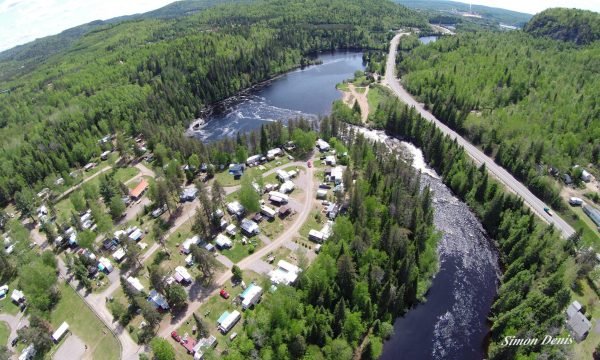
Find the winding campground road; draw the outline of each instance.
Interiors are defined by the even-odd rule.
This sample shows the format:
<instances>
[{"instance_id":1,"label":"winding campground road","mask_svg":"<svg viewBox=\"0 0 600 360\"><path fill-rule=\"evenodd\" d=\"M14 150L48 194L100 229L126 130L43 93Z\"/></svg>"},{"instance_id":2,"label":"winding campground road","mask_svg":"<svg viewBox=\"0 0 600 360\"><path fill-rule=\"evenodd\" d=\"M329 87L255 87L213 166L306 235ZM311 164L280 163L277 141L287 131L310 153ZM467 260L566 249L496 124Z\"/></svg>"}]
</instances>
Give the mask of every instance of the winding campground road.
<instances>
[{"instance_id":1,"label":"winding campground road","mask_svg":"<svg viewBox=\"0 0 600 360\"><path fill-rule=\"evenodd\" d=\"M547 205L533 194L507 171L496 163L489 157L461 136L444 124L428 111L424 109L423 105L419 103L404 89L395 75L395 65L396 53L399 40L402 36L408 35L408 33L398 33L391 41L386 67L386 72L383 83L389 87L397 97L408 105L414 107L422 117L429 121L434 123L441 131L462 146L469 155L478 165L485 164L488 171L511 191L523 199L525 204L542 219L548 223L554 225L562 234L566 239L576 232L569 224L556 214L552 215L548 215L544 210Z\"/></svg>"}]
</instances>

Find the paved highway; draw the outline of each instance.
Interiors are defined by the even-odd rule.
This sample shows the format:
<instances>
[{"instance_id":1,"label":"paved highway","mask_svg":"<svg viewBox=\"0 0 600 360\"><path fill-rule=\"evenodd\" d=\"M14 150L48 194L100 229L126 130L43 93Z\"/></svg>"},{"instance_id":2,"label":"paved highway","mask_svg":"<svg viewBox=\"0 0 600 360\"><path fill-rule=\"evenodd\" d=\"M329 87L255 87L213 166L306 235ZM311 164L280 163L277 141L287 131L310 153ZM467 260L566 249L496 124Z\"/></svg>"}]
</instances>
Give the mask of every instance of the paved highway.
<instances>
[{"instance_id":1,"label":"paved highway","mask_svg":"<svg viewBox=\"0 0 600 360\"><path fill-rule=\"evenodd\" d=\"M445 125L429 112L408 93L402 86L395 75L395 63L397 46L400 38L409 33L399 33L392 39L386 66L386 73L383 83L389 87L401 100L419 112L422 117L429 121L434 123L442 132L458 142L478 165L485 164L488 171L511 191L523 199L525 204L535 213L546 222L554 225L562 234L566 239L576 231L567 223L555 213L551 216L546 213L544 209L547 205L533 194L507 171L497 164L493 160L454 131Z\"/></svg>"}]
</instances>

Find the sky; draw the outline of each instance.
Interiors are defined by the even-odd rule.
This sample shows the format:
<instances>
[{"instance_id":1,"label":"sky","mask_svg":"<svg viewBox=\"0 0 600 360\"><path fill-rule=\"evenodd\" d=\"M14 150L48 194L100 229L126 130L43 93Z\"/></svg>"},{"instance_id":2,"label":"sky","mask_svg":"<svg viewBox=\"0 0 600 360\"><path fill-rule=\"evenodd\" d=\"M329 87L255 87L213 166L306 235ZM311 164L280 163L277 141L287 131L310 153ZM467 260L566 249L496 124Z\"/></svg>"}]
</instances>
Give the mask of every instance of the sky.
<instances>
[{"instance_id":1,"label":"sky","mask_svg":"<svg viewBox=\"0 0 600 360\"><path fill-rule=\"evenodd\" d=\"M104 20L119 16L145 12L156 9L173 2L173 0L0 0L0 51L29 42L38 38L59 33L66 29L95 20ZM474 0L472 4L477 4L502 8L534 14L550 7L573 7L592 10L600 12L600 0ZM462 2L468 3L470 1L464 0Z\"/></svg>"}]
</instances>

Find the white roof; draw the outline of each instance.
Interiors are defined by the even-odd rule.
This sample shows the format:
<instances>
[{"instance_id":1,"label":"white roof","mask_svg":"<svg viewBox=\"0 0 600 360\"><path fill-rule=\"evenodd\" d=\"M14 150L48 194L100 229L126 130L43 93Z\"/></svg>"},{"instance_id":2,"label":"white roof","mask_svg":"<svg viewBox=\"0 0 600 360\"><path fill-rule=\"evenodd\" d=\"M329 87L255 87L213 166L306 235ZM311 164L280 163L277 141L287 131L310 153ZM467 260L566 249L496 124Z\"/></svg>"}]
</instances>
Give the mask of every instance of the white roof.
<instances>
[{"instance_id":1,"label":"white roof","mask_svg":"<svg viewBox=\"0 0 600 360\"><path fill-rule=\"evenodd\" d=\"M138 278L129 276L127 279L127 281L133 288L139 292L143 291L144 287Z\"/></svg>"},{"instance_id":2,"label":"white roof","mask_svg":"<svg viewBox=\"0 0 600 360\"><path fill-rule=\"evenodd\" d=\"M244 211L244 207L237 201L233 201L235 202L228 203L227 206L228 210L233 213L239 213Z\"/></svg>"},{"instance_id":3,"label":"white roof","mask_svg":"<svg viewBox=\"0 0 600 360\"><path fill-rule=\"evenodd\" d=\"M248 290L243 293L245 295L242 299L242 304L243 308L246 308L252 304L257 298L261 296L263 289L259 286L252 284Z\"/></svg>"},{"instance_id":4,"label":"white roof","mask_svg":"<svg viewBox=\"0 0 600 360\"><path fill-rule=\"evenodd\" d=\"M269 273L270 278L273 284L284 284L288 285L292 283L296 280L301 269L294 265L284 260L280 260L277 265L279 266L274 270Z\"/></svg>"},{"instance_id":5,"label":"white roof","mask_svg":"<svg viewBox=\"0 0 600 360\"><path fill-rule=\"evenodd\" d=\"M281 186L279 190L283 193L287 193L293 191L295 187L294 183L288 180L289 181L285 181Z\"/></svg>"},{"instance_id":6,"label":"white roof","mask_svg":"<svg viewBox=\"0 0 600 360\"><path fill-rule=\"evenodd\" d=\"M318 139L317 142L317 147L322 150L328 150L330 147L330 145L325 141L321 139Z\"/></svg>"},{"instance_id":7,"label":"white roof","mask_svg":"<svg viewBox=\"0 0 600 360\"><path fill-rule=\"evenodd\" d=\"M343 168L340 166L336 166L338 167L333 168L331 172L331 177L337 179L341 179L343 175Z\"/></svg>"},{"instance_id":8,"label":"white roof","mask_svg":"<svg viewBox=\"0 0 600 360\"><path fill-rule=\"evenodd\" d=\"M56 342L58 342L66 332L69 328L69 326L67 322L63 322L59 327L52 335L52 339Z\"/></svg>"},{"instance_id":9,"label":"white roof","mask_svg":"<svg viewBox=\"0 0 600 360\"><path fill-rule=\"evenodd\" d=\"M323 240L325 236L324 235L322 232L312 229L309 232L309 237L313 237L319 239L319 240Z\"/></svg>"},{"instance_id":10,"label":"white roof","mask_svg":"<svg viewBox=\"0 0 600 360\"><path fill-rule=\"evenodd\" d=\"M193 258L191 254L189 254L185 259L186 264L191 265L193 264Z\"/></svg>"},{"instance_id":11,"label":"white roof","mask_svg":"<svg viewBox=\"0 0 600 360\"><path fill-rule=\"evenodd\" d=\"M288 201L289 198L288 195L284 194L280 192L275 191L271 191L270 193L269 191L269 196L272 197L277 197L285 201Z\"/></svg>"},{"instance_id":12,"label":"white roof","mask_svg":"<svg viewBox=\"0 0 600 360\"><path fill-rule=\"evenodd\" d=\"M236 310L232 312L221 322L220 327L226 331L228 331L241 317L241 313Z\"/></svg>"},{"instance_id":13,"label":"white roof","mask_svg":"<svg viewBox=\"0 0 600 360\"><path fill-rule=\"evenodd\" d=\"M194 237L186 239L182 244L182 248L183 248L185 252L189 252L190 248L192 244L196 244L198 243L200 239L198 235L194 236Z\"/></svg>"},{"instance_id":14,"label":"white roof","mask_svg":"<svg viewBox=\"0 0 600 360\"><path fill-rule=\"evenodd\" d=\"M113 270L113 266L109 259L105 258L106 257L102 257L98 260L108 271L112 271Z\"/></svg>"},{"instance_id":15,"label":"white roof","mask_svg":"<svg viewBox=\"0 0 600 360\"><path fill-rule=\"evenodd\" d=\"M243 219L241 223L241 228L245 231L249 233L256 233L259 229L258 224L255 222L251 220L245 219Z\"/></svg>"},{"instance_id":16,"label":"white roof","mask_svg":"<svg viewBox=\"0 0 600 360\"><path fill-rule=\"evenodd\" d=\"M122 260L125 256L125 250L121 247L115 251L112 255L114 259L118 261Z\"/></svg>"},{"instance_id":17,"label":"white roof","mask_svg":"<svg viewBox=\"0 0 600 360\"><path fill-rule=\"evenodd\" d=\"M226 227L226 230L228 233L235 232L236 228L237 228L235 224L231 224Z\"/></svg>"},{"instance_id":18,"label":"white roof","mask_svg":"<svg viewBox=\"0 0 600 360\"><path fill-rule=\"evenodd\" d=\"M319 195L323 196L327 195L328 191L329 190L323 189L318 189L317 191L317 195Z\"/></svg>"},{"instance_id":19,"label":"white roof","mask_svg":"<svg viewBox=\"0 0 600 360\"><path fill-rule=\"evenodd\" d=\"M18 359L21 360L28 360L34 357L36 353L36 352L35 348L33 344L31 344L25 348L21 354Z\"/></svg>"},{"instance_id":20,"label":"white roof","mask_svg":"<svg viewBox=\"0 0 600 360\"><path fill-rule=\"evenodd\" d=\"M15 289L14 289L11 295L11 299L16 302L20 302L24 297L24 295L22 291Z\"/></svg>"},{"instance_id":21,"label":"white roof","mask_svg":"<svg viewBox=\"0 0 600 360\"><path fill-rule=\"evenodd\" d=\"M192 278L187 269L181 266L177 266L175 269L176 273L178 273L183 279L187 281L191 281Z\"/></svg>"},{"instance_id":22,"label":"white roof","mask_svg":"<svg viewBox=\"0 0 600 360\"><path fill-rule=\"evenodd\" d=\"M261 212L266 215L272 217L273 217L276 215L276 211L273 209L265 205L261 206Z\"/></svg>"},{"instance_id":23,"label":"white roof","mask_svg":"<svg viewBox=\"0 0 600 360\"><path fill-rule=\"evenodd\" d=\"M136 230L132 232L129 236L129 238L135 241L140 240L143 234L141 230L140 229L136 229Z\"/></svg>"},{"instance_id":24,"label":"white roof","mask_svg":"<svg viewBox=\"0 0 600 360\"><path fill-rule=\"evenodd\" d=\"M276 171L277 177L284 181L289 179L290 178L290 174L286 171L280 169Z\"/></svg>"},{"instance_id":25,"label":"white roof","mask_svg":"<svg viewBox=\"0 0 600 360\"><path fill-rule=\"evenodd\" d=\"M232 242L230 238L222 234L218 234L215 241L216 245L220 246L218 247L223 247L227 246L230 247L232 246Z\"/></svg>"}]
</instances>

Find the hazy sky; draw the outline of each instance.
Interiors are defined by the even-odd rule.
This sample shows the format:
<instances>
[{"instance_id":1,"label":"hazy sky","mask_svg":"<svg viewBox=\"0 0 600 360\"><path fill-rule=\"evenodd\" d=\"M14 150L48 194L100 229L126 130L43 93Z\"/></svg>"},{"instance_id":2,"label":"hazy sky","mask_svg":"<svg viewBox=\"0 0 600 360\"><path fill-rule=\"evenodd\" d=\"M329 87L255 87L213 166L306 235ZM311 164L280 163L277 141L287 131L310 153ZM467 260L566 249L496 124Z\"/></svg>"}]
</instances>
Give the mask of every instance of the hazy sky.
<instances>
[{"instance_id":1,"label":"hazy sky","mask_svg":"<svg viewBox=\"0 0 600 360\"><path fill-rule=\"evenodd\" d=\"M123 15L127 15L149 11L164 6L174 0L0 0L0 51L46 36L56 34L66 29L98 19L103 20ZM574 7L588 9L600 12L600 0L476 0L472 3L498 7L529 13L535 13L549 7Z\"/></svg>"}]
</instances>

